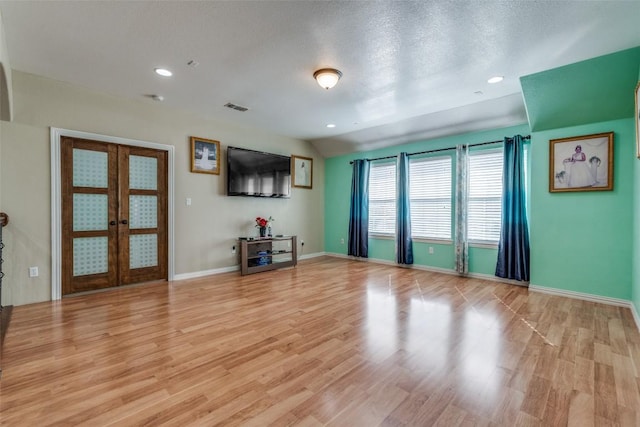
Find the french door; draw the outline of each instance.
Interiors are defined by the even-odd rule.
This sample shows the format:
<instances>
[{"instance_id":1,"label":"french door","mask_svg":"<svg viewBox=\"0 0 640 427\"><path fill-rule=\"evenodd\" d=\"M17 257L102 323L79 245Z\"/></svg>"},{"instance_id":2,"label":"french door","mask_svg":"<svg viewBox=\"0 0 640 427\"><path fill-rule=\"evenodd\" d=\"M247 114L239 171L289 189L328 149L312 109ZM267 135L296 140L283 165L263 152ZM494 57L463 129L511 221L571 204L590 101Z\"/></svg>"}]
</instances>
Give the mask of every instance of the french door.
<instances>
[{"instance_id":1,"label":"french door","mask_svg":"<svg viewBox=\"0 0 640 427\"><path fill-rule=\"evenodd\" d=\"M61 137L61 185L62 207L61 211L62 233L62 295L153 280L166 279L168 261L167 244L167 155L166 151L67 137Z\"/></svg>"}]
</instances>

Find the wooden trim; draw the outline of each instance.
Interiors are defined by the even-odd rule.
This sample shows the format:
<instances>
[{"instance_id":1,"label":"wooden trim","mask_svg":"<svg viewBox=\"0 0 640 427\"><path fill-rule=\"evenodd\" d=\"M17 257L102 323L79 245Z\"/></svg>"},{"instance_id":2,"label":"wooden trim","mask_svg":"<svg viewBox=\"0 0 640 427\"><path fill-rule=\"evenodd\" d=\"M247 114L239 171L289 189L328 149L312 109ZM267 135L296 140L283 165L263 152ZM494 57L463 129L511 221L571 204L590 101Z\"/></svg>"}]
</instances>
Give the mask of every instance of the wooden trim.
<instances>
[{"instance_id":1,"label":"wooden trim","mask_svg":"<svg viewBox=\"0 0 640 427\"><path fill-rule=\"evenodd\" d=\"M112 143L118 145L127 145L133 147L149 148L166 152L168 174L167 175L167 186L168 190L167 197L168 210L167 221L167 255L168 259L167 272L168 281L175 277L175 208L174 204L175 182L175 146L139 140L105 135L61 128L50 127L51 185L51 254L52 258L51 269L51 300L59 300L62 296L62 242L61 183L61 138L67 137Z\"/></svg>"},{"instance_id":2,"label":"wooden trim","mask_svg":"<svg viewBox=\"0 0 640 427\"><path fill-rule=\"evenodd\" d=\"M313 189L313 159L308 157L293 155L291 157L291 175L292 179L291 182L293 187L300 188ZM297 183L296 170L296 160L302 160L304 165L305 160L309 166L308 168L309 172L307 184Z\"/></svg>"},{"instance_id":3,"label":"wooden trim","mask_svg":"<svg viewBox=\"0 0 640 427\"><path fill-rule=\"evenodd\" d=\"M221 154L219 141L191 136L190 138L191 156L191 173L201 173L219 175L220 173L220 160ZM216 164L215 169L211 170L202 169L197 167L195 155L196 155L196 143L200 143L213 146L216 154Z\"/></svg>"}]
</instances>

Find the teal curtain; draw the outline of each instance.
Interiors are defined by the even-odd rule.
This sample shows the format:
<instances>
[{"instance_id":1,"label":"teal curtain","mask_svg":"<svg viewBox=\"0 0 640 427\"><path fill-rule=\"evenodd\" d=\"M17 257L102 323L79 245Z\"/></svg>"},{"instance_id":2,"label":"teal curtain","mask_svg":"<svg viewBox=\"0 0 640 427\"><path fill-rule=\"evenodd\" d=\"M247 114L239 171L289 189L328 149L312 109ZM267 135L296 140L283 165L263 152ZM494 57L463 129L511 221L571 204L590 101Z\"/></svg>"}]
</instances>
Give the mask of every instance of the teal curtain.
<instances>
[{"instance_id":1,"label":"teal curtain","mask_svg":"<svg viewBox=\"0 0 640 427\"><path fill-rule=\"evenodd\" d=\"M526 191L524 167L524 139L521 135L517 135L512 138L505 138L504 145L502 212L502 220L497 262L495 275L499 277L521 281L529 281L530 265L530 254L528 224L526 209Z\"/></svg>"},{"instance_id":2,"label":"teal curtain","mask_svg":"<svg viewBox=\"0 0 640 427\"><path fill-rule=\"evenodd\" d=\"M368 160L364 159L362 160L354 160L353 165L351 199L348 242L348 255L367 258L368 256L368 231L369 209L369 177L370 165Z\"/></svg>"},{"instance_id":3,"label":"teal curtain","mask_svg":"<svg viewBox=\"0 0 640 427\"><path fill-rule=\"evenodd\" d=\"M397 156L396 179L397 186L396 233L396 261L400 264L413 264L413 252L411 232L410 192L409 173L409 158L406 152L402 152Z\"/></svg>"},{"instance_id":4,"label":"teal curtain","mask_svg":"<svg viewBox=\"0 0 640 427\"><path fill-rule=\"evenodd\" d=\"M454 237L455 253L455 269L460 275L464 275L468 274L468 250L467 227L467 211L468 189L468 145L458 145L456 148L456 183L455 206L455 233Z\"/></svg>"}]
</instances>

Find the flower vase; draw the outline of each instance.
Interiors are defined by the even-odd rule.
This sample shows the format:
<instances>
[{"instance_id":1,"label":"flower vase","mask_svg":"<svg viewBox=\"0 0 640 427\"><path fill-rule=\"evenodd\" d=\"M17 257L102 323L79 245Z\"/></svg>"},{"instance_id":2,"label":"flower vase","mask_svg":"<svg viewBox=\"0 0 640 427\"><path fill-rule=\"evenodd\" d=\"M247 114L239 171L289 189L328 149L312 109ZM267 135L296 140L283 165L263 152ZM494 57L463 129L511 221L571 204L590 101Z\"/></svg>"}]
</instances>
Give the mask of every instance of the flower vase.
<instances>
[{"instance_id":1,"label":"flower vase","mask_svg":"<svg viewBox=\"0 0 640 427\"><path fill-rule=\"evenodd\" d=\"M266 227L260 227L259 229L260 237L266 237L267 230Z\"/></svg>"}]
</instances>

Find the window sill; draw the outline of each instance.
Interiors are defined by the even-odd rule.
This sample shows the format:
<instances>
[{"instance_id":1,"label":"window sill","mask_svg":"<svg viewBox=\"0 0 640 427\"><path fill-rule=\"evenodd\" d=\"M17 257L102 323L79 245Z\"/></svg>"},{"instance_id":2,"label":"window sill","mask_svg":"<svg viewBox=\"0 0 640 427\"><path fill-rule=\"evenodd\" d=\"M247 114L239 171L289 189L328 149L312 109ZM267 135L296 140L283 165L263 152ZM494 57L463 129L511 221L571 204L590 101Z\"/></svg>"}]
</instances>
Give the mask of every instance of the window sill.
<instances>
[{"instance_id":1,"label":"window sill","mask_svg":"<svg viewBox=\"0 0 640 427\"><path fill-rule=\"evenodd\" d=\"M494 249L498 250L498 243L496 242L469 242L469 247L479 248Z\"/></svg>"},{"instance_id":2,"label":"window sill","mask_svg":"<svg viewBox=\"0 0 640 427\"><path fill-rule=\"evenodd\" d=\"M449 245L453 244L453 240L449 239L438 239L419 237L413 237L413 242L424 243L436 244L445 245Z\"/></svg>"},{"instance_id":3,"label":"window sill","mask_svg":"<svg viewBox=\"0 0 640 427\"><path fill-rule=\"evenodd\" d=\"M418 237L414 237L412 241L419 243L439 244L444 245L452 245L454 244L453 240L449 239L431 239ZM498 242L469 242L469 247L477 248L492 249L498 250ZM393 234L369 233L369 239L390 240L395 240L395 235Z\"/></svg>"},{"instance_id":4,"label":"window sill","mask_svg":"<svg viewBox=\"0 0 640 427\"><path fill-rule=\"evenodd\" d=\"M395 235L393 234L370 233L369 233L369 238L375 239L388 240L395 240Z\"/></svg>"}]
</instances>

